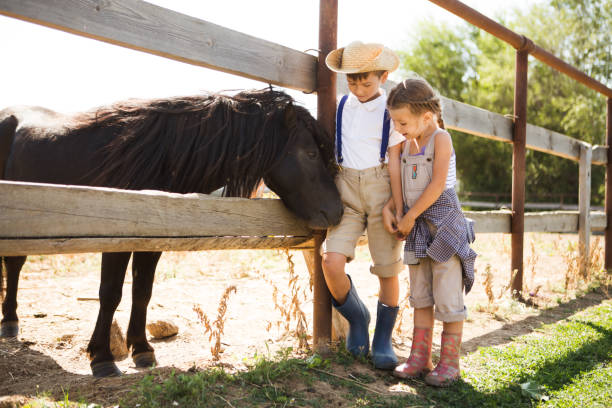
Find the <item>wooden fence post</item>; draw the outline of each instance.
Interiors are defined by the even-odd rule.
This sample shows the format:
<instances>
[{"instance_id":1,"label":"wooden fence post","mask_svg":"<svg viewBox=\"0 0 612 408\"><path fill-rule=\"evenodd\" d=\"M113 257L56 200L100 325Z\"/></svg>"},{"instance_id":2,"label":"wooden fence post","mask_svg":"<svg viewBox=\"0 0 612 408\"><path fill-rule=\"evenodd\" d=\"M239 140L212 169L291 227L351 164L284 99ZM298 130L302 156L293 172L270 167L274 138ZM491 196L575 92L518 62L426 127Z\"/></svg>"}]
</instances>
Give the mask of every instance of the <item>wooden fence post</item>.
<instances>
[{"instance_id":1,"label":"wooden fence post","mask_svg":"<svg viewBox=\"0 0 612 408\"><path fill-rule=\"evenodd\" d=\"M579 173L579 222L578 226L579 246L579 258L580 262L579 269L582 276L586 276L590 251L590 237L591 233L590 210L591 182L592 146L587 143L581 143L580 150Z\"/></svg>"},{"instance_id":2,"label":"wooden fence post","mask_svg":"<svg viewBox=\"0 0 612 408\"><path fill-rule=\"evenodd\" d=\"M320 0L319 11L319 53L317 75L317 119L328 132L331 137L335 134L336 86L336 75L325 66L325 58L328 53L337 47L338 0ZM315 234L315 240L313 274L313 337L314 349L320 352L326 352L331 338L331 296L324 279L321 262L320 247L324 234Z\"/></svg>"},{"instance_id":3,"label":"wooden fence post","mask_svg":"<svg viewBox=\"0 0 612 408\"><path fill-rule=\"evenodd\" d=\"M605 268L609 273L612 269L612 98L607 98L607 105L606 136L607 153L606 174L605 207L606 218L605 241Z\"/></svg>"},{"instance_id":4,"label":"wooden fence post","mask_svg":"<svg viewBox=\"0 0 612 408\"><path fill-rule=\"evenodd\" d=\"M529 53L527 47L517 50L516 57L515 91L514 100L514 117L512 175L512 210L511 233L511 269L513 277L512 286L513 295L520 298L523 284L523 257L524 223L525 183L526 128L527 124L527 83L528 57ZM526 43L531 42L526 38Z\"/></svg>"}]
</instances>

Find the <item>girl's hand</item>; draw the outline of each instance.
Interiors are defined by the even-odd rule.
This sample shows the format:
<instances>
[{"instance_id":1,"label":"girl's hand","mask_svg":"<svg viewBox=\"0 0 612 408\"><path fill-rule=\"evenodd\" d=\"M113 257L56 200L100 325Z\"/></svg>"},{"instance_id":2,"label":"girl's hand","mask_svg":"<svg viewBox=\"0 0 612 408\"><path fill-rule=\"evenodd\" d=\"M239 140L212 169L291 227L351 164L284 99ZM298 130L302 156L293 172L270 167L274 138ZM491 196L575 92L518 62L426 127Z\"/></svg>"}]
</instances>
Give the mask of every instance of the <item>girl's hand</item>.
<instances>
[{"instance_id":1,"label":"girl's hand","mask_svg":"<svg viewBox=\"0 0 612 408\"><path fill-rule=\"evenodd\" d=\"M403 213L398 211L398 212L395 213L395 221L396 225L399 225L403 217Z\"/></svg>"},{"instance_id":2,"label":"girl's hand","mask_svg":"<svg viewBox=\"0 0 612 408\"><path fill-rule=\"evenodd\" d=\"M408 211L402 218L397 227L398 231L405 236L407 236L411 231L414 226L415 222L415 218Z\"/></svg>"},{"instance_id":3,"label":"girl's hand","mask_svg":"<svg viewBox=\"0 0 612 408\"><path fill-rule=\"evenodd\" d=\"M395 215L395 227L396 225L395 235L396 239L401 240L405 240L406 236L406 234L402 233L397 227L400 223L403 217L403 213L398 211Z\"/></svg>"}]
</instances>

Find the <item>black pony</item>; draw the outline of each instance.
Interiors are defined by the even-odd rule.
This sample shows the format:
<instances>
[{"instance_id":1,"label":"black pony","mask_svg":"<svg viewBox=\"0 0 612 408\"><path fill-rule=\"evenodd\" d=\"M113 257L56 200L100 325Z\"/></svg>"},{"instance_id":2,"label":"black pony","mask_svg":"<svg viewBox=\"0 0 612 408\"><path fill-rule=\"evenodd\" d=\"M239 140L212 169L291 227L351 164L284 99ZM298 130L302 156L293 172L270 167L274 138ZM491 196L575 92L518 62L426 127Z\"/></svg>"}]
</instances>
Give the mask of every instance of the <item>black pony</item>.
<instances>
[{"instance_id":1,"label":"black pony","mask_svg":"<svg viewBox=\"0 0 612 408\"><path fill-rule=\"evenodd\" d=\"M313 228L321 229L338 223L342 214L342 204L333 180L335 165L332 141L305 108L294 105L291 97L277 90L244 91L232 97L217 94L145 101L130 101L72 116L65 116L43 108L29 107L8 108L0 112L0 179L20 181L100 186L128 189L152 189L181 193L208 193L223 187L225 196L248 197L262 180L281 197L286 206ZM119 375L109 345L110 326L120 299L127 265L132 253L102 253L101 279L99 292L100 308L94 332L88 346L93 374L98 376ZM132 260L133 300L127 338L135 364L140 367L150 367L155 361L153 349L146 340L145 329L147 308L151 294L155 269L162 252L134 252ZM7 276L6 294L2 306L1 337L15 337L19 333L16 300L19 274L26 256L1 256Z\"/></svg>"}]
</instances>

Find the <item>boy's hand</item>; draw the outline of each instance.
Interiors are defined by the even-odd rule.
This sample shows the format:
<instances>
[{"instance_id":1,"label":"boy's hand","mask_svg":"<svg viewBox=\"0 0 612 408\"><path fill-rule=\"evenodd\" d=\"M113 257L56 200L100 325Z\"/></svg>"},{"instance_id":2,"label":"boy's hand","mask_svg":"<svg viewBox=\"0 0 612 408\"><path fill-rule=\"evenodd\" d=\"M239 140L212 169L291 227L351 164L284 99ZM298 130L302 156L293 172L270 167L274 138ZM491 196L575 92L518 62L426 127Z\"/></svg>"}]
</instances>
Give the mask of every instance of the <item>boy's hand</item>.
<instances>
[{"instance_id":1,"label":"boy's hand","mask_svg":"<svg viewBox=\"0 0 612 408\"><path fill-rule=\"evenodd\" d=\"M384 205L382 213L383 221L384 228L391 234L396 234L394 233L398 232L397 227L397 222L395 216L392 211L389 207L388 205Z\"/></svg>"},{"instance_id":2,"label":"boy's hand","mask_svg":"<svg viewBox=\"0 0 612 408\"><path fill-rule=\"evenodd\" d=\"M413 216L408 211L402 218L397 227L398 231L405 236L407 236L411 231L414 226L415 222L415 220Z\"/></svg>"}]
</instances>

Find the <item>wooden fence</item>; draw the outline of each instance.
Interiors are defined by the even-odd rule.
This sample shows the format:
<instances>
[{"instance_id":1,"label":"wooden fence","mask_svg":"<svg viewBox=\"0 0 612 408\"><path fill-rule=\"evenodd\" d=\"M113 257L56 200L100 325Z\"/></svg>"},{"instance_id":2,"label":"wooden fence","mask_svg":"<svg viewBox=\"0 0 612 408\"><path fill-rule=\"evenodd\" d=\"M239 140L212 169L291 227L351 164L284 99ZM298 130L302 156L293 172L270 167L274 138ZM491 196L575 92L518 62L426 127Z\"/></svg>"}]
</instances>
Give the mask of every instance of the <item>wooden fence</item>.
<instances>
[{"instance_id":1,"label":"wooden fence","mask_svg":"<svg viewBox=\"0 0 612 408\"><path fill-rule=\"evenodd\" d=\"M316 347L324 347L331 334L330 298L323 281L318 251L322 236L311 232L276 200L253 200L209 197L196 194L185 195L145 191L126 191L102 188L10 182L0 182L0 255L42 254L111 251L283 248L303 249L308 265L315 277L314 310L314 338ZM333 134L336 78L316 57L141 1L130 0L0 0L0 14L149 53L294 89L318 93L318 118ZM590 211L591 165L607 165L608 148L589 144L537 126L527 125L525 147L579 162L579 211L531 213L525 215L524 231L579 232L582 251L588 251L591 230L602 231L607 225L605 213ZM506 143L513 143L514 120L501 115L445 98L443 104L445 122L448 128ZM322 56L336 47L337 0L320 0L320 50ZM513 213L509 211L468 212L476 221L476 232L512 232Z\"/></svg>"}]
</instances>

